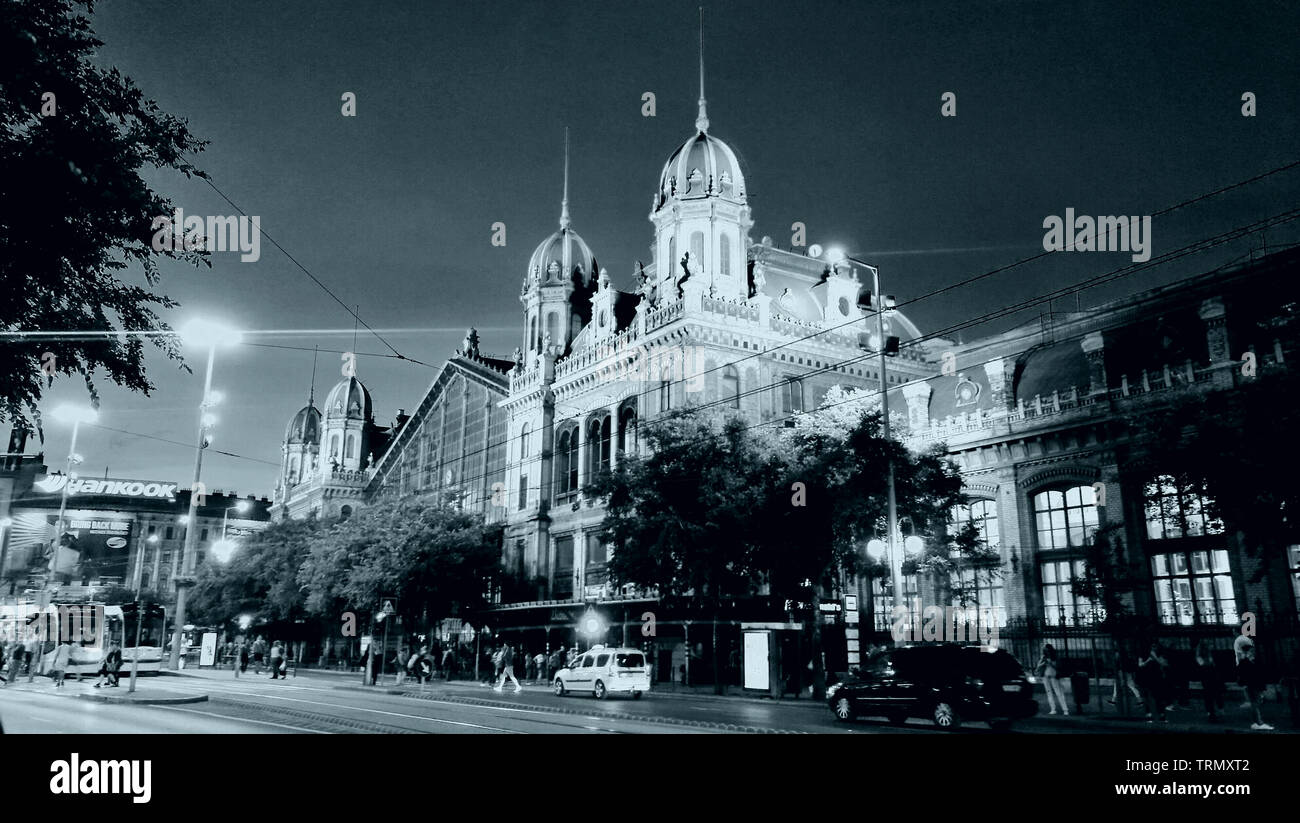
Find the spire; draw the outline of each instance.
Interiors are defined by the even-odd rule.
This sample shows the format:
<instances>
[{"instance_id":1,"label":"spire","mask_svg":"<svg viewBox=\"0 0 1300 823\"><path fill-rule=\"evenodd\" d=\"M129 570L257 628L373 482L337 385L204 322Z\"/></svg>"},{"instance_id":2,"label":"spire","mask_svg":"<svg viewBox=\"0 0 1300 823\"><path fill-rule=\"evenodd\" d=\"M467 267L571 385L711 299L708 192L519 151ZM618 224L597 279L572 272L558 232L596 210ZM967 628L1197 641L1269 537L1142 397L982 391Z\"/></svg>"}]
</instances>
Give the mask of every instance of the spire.
<instances>
[{"instance_id":1,"label":"spire","mask_svg":"<svg viewBox=\"0 0 1300 823\"><path fill-rule=\"evenodd\" d=\"M703 8L699 7L699 59L700 93L698 104L698 114L696 122L697 129L702 133L706 133L709 125L706 109L706 102L704 90L704 69L703 46Z\"/></svg>"},{"instance_id":2,"label":"spire","mask_svg":"<svg viewBox=\"0 0 1300 823\"><path fill-rule=\"evenodd\" d=\"M309 394L309 406L314 406L314 388L316 375L318 348L318 346L314 347L313 364L313 369L311 382L311 386Z\"/></svg>"},{"instance_id":3,"label":"spire","mask_svg":"<svg viewBox=\"0 0 1300 823\"><path fill-rule=\"evenodd\" d=\"M564 183L560 221L560 226L562 230L567 230L570 224L570 220L568 208L568 188L569 166L569 131L567 125L565 130Z\"/></svg>"}]
</instances>

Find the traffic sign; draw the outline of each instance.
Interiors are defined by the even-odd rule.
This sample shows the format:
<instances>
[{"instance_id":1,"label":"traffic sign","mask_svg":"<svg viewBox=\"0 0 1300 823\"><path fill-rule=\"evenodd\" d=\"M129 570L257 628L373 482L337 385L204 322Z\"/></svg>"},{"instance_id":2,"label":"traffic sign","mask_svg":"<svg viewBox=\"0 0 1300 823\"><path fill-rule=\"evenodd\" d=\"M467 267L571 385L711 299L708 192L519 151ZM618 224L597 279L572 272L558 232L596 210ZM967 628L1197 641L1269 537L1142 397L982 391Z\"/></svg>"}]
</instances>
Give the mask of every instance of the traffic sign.
<instances>
[{"instance_id":1,"label":"traffic sign","mask_svg":"<svg viewBox=\"0 0 1300 823\"><path fill-rule=\"evenodd\" d=\"M384 598L382 603L381 612L386 616L393 616L397 614L396 601L394 598Z\"/></svg>"}]
</instances>

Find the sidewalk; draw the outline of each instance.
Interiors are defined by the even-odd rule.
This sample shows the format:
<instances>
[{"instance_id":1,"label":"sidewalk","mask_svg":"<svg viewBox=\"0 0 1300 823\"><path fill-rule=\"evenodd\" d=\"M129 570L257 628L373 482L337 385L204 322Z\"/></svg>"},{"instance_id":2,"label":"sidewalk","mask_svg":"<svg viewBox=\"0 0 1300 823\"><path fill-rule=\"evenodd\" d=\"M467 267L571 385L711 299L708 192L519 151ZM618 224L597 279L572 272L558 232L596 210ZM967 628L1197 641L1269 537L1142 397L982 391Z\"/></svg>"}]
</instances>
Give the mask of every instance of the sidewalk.
<instances>
[{"instance_id":1,"label":"sidewalk","mask_svg":"<svg viewBox=\"0 0 1300 823\"><path fill-rule=\"evenodd\" d=\"M1103 706L1099 711L1097 686L1093 686L1090 702L1084 706L1081 715L1074 703L1070 682L1064 681L1070 715L1051 715L1044 688L1041 683L1034 688L1040 712L1031 720L1023 721L1043 725L1064 732L1072 726L1086 725L1090 728L1104 728L1122 732L1141 732L1145 731L1216 734L1249 733L1258 734L1281 733L1300 733L1295 726L1288 705L1283 701L1265 702L1262 707L1264 722L1274 727L1272 731L1250 729L1255 717L1240 687L1230 686L1224 692L1224 708L1218 712L1219 719L1214 723L1208 719L1200 689L1191 691L1186 704L1166 711L1167 721L1147 721L1145 705L1129 694L1129 717L1120 715L1119 708L1106 702L1112 692L1111 681L1103 681L1100 687Z\"/></svg>"},{"instance_id":2,"label":"sidewalk","mask_svg":"<svg viewBox=\"0 0 1300 823\"><path fill-rule=\"evenodd\" d=\"M37 676L29 683L25 675L16 682L0 684L0 696L6 691L16 691L87 700L106 703L146 705L173 705L203 702L208 701L208 695L177 692L155 685L156 678L138 678L135 693L129 693L129 676L122 677L119 686L95 688L96 677L88 677L79 682L74 678L66 680L63 688L56 688L51 678L47 676Z\"/></svg>"}]
</instances>

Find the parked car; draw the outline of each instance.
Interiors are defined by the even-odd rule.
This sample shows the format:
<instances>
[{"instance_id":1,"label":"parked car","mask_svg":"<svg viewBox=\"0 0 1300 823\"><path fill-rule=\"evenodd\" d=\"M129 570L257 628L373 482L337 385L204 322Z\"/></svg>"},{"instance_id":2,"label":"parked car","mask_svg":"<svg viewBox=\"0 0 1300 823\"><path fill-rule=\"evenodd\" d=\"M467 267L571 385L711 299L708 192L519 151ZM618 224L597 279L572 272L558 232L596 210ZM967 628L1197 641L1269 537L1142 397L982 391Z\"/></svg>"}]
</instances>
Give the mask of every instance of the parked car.
<instances>
[{"instance_id":1,"label":"parked car","mask_svg":"<svg viewBox=\"0 0 1300 823\"><path fill-rule=\"evenodd\" d=\"M827 689L827 702L838 720L846 722L862 716L881 716L899 725L912 717L931 719L938 728L955 729L965 721L986 721L995 729L1008 729L1014 720L1032 716L1038 711L1032 682L1019 662L1007 650L944 644L931 644L888 649L875 656L852 677Z\"/></svg>"},{"instance_id":2,"label":"parked car","mask_svg":"<svg viewBox=\"0 0 1300 823\"><path fill-rule=\"evenodd\" d=\"M608 648L598 645L578 657L569 665L557 671L553 681L554 694L561 697L568 692L589 692L599 699L604 699L611 693L628 693L637 698L650 689L650 671L649 664L640 650L629 648Z\"/></svg>"}]
</instances>

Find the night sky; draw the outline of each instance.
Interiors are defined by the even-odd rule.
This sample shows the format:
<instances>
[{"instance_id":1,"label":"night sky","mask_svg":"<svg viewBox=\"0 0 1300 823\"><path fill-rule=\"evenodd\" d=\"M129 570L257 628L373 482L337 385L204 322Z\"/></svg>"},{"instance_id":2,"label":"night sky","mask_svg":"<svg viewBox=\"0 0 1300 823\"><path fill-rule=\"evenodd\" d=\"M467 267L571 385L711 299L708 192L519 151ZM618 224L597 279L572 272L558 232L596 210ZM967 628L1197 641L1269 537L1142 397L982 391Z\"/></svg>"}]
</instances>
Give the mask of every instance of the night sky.
<instances>
[{"instance_id":1,"label":"night sky","mask_svg":"<svg viewBox=\"0 0 1300 823\"><path fill-rule=\"evenodd\" d=\"M196 160L216 185L404 355L436 366L453 353L469 324L478 327L484 351L506 355L521 341L519 290L532 249L557 227L565 127L571 128L570 208L574 225L619 287L631 290L634 261L650 259L650 202L663 162L693 131L698 91L697 2L292 2L108 0L93 15L104 65L115 65L211 145ZM1299 6L1293 3L801 2L707 3L705 55L710 131L734 147L746 173L756 241L766 234L788 248L794 220L806 223L809 243L837 245L879 264L887 291L903 300L1040 252L1047 215L1143 215L1300 158ZM286 423L308 398L314 344L321 347L316 403L340 377L339 350L353 350L353 318L265 240L256 264L215 253L210 271L167 261L161 290L183 304L170 321L201 313L253 331L250 342L308 350L243 346L219 356L214 384L226 393L212 445L255 460L208 454L203 473L209 488L270 495ZM1063 253L905 308L925 333L1128 263L1128 253ZM156 355L148 361L157 390L151 398L104 386L100 421L106 426L191 444L202 381ZM1295 206L1300 188L1300 168L1154 221L1154 255ZM83 473L189 482L193 448L99 430L82 429ZM365 355L357 365L382 425L417 405L437 369ZM1083 293L1084 306L1195 273L1250 252L1245 240ZM204 182L152 173L148 180L192 215L234 214ZM58 466L67 450L67 431L53 423L47 433L47 463ZM84 399L84 387L64 378L43 404ZM980 329L993 334L1039 315L1038 308ZM362 328L355 351L392 353ZM1295 226L1269 233L1270 246L1300 240ZM939 116L943 92L957 94L957 117ZM357 117L341 117L341 94L357 94ZM491 246L491 225L506 223L507 246ZM657 96L657 117L641 116L645 91ZM1241 96L1257 96L1258 116L1243 118Z\"/></svg>"}]
</instances>

